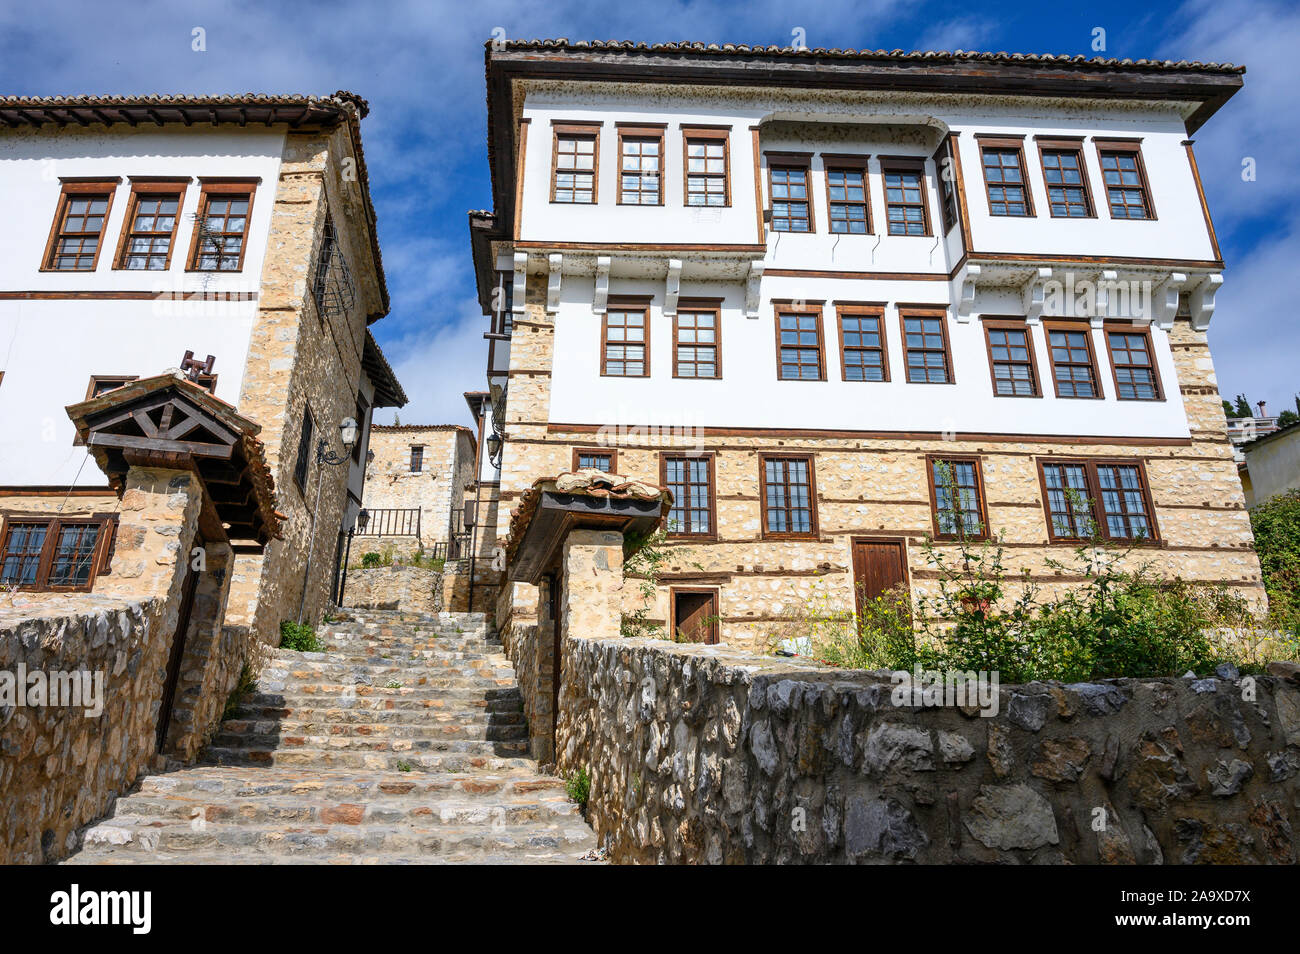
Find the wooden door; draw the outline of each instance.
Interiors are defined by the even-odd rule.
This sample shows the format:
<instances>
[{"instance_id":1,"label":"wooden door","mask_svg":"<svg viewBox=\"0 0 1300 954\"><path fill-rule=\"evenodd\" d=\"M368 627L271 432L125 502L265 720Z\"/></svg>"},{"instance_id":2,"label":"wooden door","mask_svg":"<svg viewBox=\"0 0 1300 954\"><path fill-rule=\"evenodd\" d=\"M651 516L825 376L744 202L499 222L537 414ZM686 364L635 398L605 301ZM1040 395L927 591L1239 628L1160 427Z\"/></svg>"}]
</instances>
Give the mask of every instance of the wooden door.
<instances>
[{"instance_id":1,"label":"wooden door","mask_svg":"<svg viewBox=\"0 0 1300 954\"><path fill-rule=\"evenodd\" d=\"M187 568L175 632L172 639L157 728L157 751L162 751L174 708L175 696L185 649L186 637L192 613L198 574L186 555L182 553L179 558L187 560ZM202 541L196 538L193 545L202 547Z\"/></svg>"},{"instance_id":2,"label":"wooden door","mask_svg":"<svg viewBox=\"0 0 1300 954\"><path fill-rule=\"evenodd\" d=\"M689 641L716 644L719 640L718 611L718 595L716 590L672 590L672 615L674 626L671 636L676 639L680 633Z\"/></svg>"},{"instance_id":3,"label":"wooden door","mask_svg":"<svg viewBox=\"0 0 1300 954\"><path fill-rule=\"evenodd\" d=\"M853 545L853 567L856 597L859 612L866 601L872 600L893 587L907 582L905 544L901 541L855 541Z\"/></svg>"}]
</instances>

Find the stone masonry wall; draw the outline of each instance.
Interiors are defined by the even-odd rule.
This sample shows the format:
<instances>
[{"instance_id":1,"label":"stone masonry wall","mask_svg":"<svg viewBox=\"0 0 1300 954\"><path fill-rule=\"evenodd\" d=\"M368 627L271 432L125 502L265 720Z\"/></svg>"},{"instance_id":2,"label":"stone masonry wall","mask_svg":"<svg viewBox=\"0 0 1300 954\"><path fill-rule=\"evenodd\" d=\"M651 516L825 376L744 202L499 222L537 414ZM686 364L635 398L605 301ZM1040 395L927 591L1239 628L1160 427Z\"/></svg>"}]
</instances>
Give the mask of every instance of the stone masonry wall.
<instances>
[{"instance_id":1,"label":"stone masonry wall","mask_svg":"<svg viewBox=\"0 0 1300 954\"><path fill-rule=\"evenodd\" d=\"M102 673L103 712L93 718L82 708L49 705L35 707L0 704L0 864L28 864L56 861L75 849L77 829L103 815L114 797L124 794L154 760L157 715L171 635L164 621L164 603L159 600L134 601L93 594L76 594L17 609L0 609L0 674L18 674L20 664L29 672Z\"/></svg>"},{"instance_id":2,"label":"stone masonry wall","mask_svg":"<svg viewBox=\"0 0 1300 954\"><path fill-rule=\"evenodd\" d=\"M154 763L163 689L172 644L177 633L203 495L198 479L186 471L132 467L126 478L112 572L96 581L95 593L21 593L8 595L0 607L0 813L0 863L30 863L56 860L74 848L77 828L97 818ZM222 625L231 554L229 546L210 544L204 551L205 564L198 574L169 729L162 751L183 759L193 758L214 727L247 651L239 636ZM6 677L12 693L22 673L100 673L103 711L92 715L83 706L17 705L18 697L4 698Z\"/></svg>"},{"instance_id":3,"label":"stone masonry wall","mask_svg":"<svg viewBox=\"0 0 1300 954\"><path fill-rule=\"evenodd\" d=\"M275 478L277 508L286 515L282 539L270 542L263 554L236 555L228 616L231 624L248 627L260 640L276 642L281 620L297 620L301 605L305 621L317 621L328 603L337 544L346 502L347 466L319 466L314 463L316 442L323 437L334 452L342 453L337 425L355 412L367 315L380 309L376 275L370 264L367 214L354 187L344 180L352 154L345 126L328 133L291 131L286 139L278 183L264 183L261 189L273 194L272 235L261 277L258 314L251 334L249 354L239 402L240 413L261 424L266 456ZM321 244L327 214L333 220L342 253L357 285L356 300L347 314L333 317L318 313L309 283L315 258ZM314 421L310 463L304 487L297 486L294 471L304 412L309 407Z\"/></svg>"},{"instance_id":4,"label":"stone masonry wall","mask_svg":"<svg viewBox=\"0 0 1300 954\"><path fill-rule=\"evenodd\" d=\"M397 609L413 612L437 613L443 610L444 589L442 572L433 570L408 566L393 566L367 569L352 569L348 571L343 602L347 608L388 610Z\"/></svg>"},{"instance_id":5,"label":"stone masonry wall","mask_svg":"<svg viewBox=\"0 0 1300 954\"><path fill-rule=\"evenodd\" d=\"M934 593L938 573L925 562L920 543L933 529L926 454L974 455L981 459L991 531L1004 536L1009 577L1025 568L1045 599L1083 578L1048 566L1049 559L1072 564L1074 546L1049 542L1037 460L1055 456L1142 460L1145 464L1161 541L1135 550L1128 564L1149 563L1154 573L1226 584L1261 609L1265 599L1242 489L1232 456L1206 336L1178 318L1169 335L1191 433L1190 443L1137 445L1034 440L832 438L807 435L724 436L707 434L686 448L666 448L645 437L622 435L618 444L618 470L625 475L658 483L663 450L714 453L718 535L708 544L674 540L647 622L666 624L672 586L718 588L721 640L755 650L782 636L792 621L814 606L853 608L852 544L855 539L886 537L906 541L909 584L913 594ZM520 494L536 479L571 469L573 448L597 446L599 436L591 431L552 431L549 425L550 374L554 350L554 321L546 312L542 276L529 276L525 308L514 324L498 525L503 540ZM786 541L764 539L761 530L759 454L763 452L813 452L819 532L816 540ZM505 586L497 619L504 626L533 624L523 585ZM628 612L641 605L634 587L627 588Z\"/></svg>"},{"instance_id":6,"label":"stone masonry wall","mask_svg":"<svg viewBox=\"0 0 1300 954\"><path fill-rule=\"evenodd\" d=\"M615 861L693 863L831 862L1196 864L1209 863L1295 864L1300 813L1300 669L1274 663L1278 675L1255 678L1253 700L1242 699L1246 686L1239 678L1116 680L1093 684L1036 683L1000 688L998 716L984 719L974 709L897 707L886 674L807 668L776 659L709 647L633 639L572 639L566 642L559 720L559 771L590 770L592 783L587 815Z\"/></svg>"},{"instance_id":7,"label":"stone masonry wall","mask_svg":"<svg viewBox=\"0 0 1300 954\"><path fill-rule=\"evenodd\" d=\"M363 506L372 513L379 509L420 509L420 537L384 536L357 533L353 541L353 553L389 550L398 555L407 555L432 543L448 541L452 508L462 508L466 486L473 478L474 442L470 429L456 425L422 426L410 425L388 426L374 425L371 430L370 449L376 457L367 465ZM417 473L409 470L412 445L424 446L422 470Z\"/></svg>"}]
</instances>

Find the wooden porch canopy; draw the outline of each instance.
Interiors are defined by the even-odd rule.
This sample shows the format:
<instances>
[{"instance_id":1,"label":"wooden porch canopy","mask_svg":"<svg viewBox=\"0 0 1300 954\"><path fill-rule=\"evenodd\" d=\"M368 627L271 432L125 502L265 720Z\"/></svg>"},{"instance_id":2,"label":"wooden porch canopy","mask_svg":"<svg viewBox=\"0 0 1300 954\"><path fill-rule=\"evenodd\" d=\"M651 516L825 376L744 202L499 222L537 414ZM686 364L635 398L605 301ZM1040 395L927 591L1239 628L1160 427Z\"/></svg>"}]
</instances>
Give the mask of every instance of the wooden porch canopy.
<instances>
[{"instance_id":1,"label":"wooden porch canopy","mask_svg":"<svg viewBox=\"0 0 1300 954\"><path fill-rule=\"evenodd\" d=\"M511 519L510 533L506 545L507 575L511 581L535 584L559 562L562 541L570 531L578 529L615 530L624 533L651 534L670 510L673 498L671 492L652 484L594 470L584 470L538 480L521 497Z\"/></svg>"},{"instance_id":2,"label":"wooden porch canopy","mask_svg":"<svg viewBox=\"0 0 1300 954\"><path fill-rule=\"evenodd\" d=\"M279 537L283 516L275 510L274 481L265 460L263 444L256 436L262 428L201 387L171 372L136 381L65 408L79 435L119 496L125 491L125 476L130 466L159 467L193 471L202 482L205 493L199 528L206 540L238 542L243 548L259 552L270 539Z\"/></svg>"}]
</instances>

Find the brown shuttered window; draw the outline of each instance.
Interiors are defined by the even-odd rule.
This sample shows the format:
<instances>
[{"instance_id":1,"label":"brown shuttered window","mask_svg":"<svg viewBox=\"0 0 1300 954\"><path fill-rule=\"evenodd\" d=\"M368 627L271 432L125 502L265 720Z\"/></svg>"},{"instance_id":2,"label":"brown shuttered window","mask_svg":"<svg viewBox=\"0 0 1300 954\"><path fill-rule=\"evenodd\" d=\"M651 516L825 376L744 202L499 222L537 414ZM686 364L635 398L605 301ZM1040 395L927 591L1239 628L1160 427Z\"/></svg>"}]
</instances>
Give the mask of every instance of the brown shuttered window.
<instances>
[{"instance_id":1,"label":"brown shuttered window","mask_svg":"<svg viewBox=\"0 0 1300 954\"><path fill-rule=\"evenodd\" d=\"M762 509L763 531L765 537L795 537L810 538L817 536L817 523L815 505L816 498L812 456L789 456L761 455L760 460L762 479Z\"/></svg>"},{"instance_id":2,"label":"brown shuttered window","mask_svg":"<svg viewBox=\"0 0 1300 954\"><path fill-rule=\"evenodd\" d=\"M294 479L300 491L305 491L308 474L308 469L312 454L312 442L314 431L314 422L310 409L305 407L301 426L299 443L297 448L294 472Z\"/></svg>"},{"instance_id":3,"label":"brown shuttered window","mask_svg":"<svg viewBox=\"0 0 1300 954\"><path fill-rule=\"evenodd\" d=\"M1111 217L1117 219L1155 219L1149 185L1138 143L1096 141L1097 151Z\"/></svg>"},{"instance_id":4,"label":"brown shuttered window","mask_svg":"<svg viewBox=\"0 0 1300 954\"><path fill-rule=\"evenodd\" d=\"M661 480L663 485L672 492L674 501L666 522L666 530L670 535L691 536L716 536L712 456L666 456L661 459Z\"/></svg>"},{"instance_id":5,"label":"brown shuttered window","mask_svg":"<svg viewBox=\"0 0 1300 954\"><path fill-rule=\"evenodd\" d=\"M983 539L989 535L988 521L980 463L977 458L948 457L930 457L927 462L936 537L946 539Z\"/></svg>"},{"instance_id":6,"label":"brown shuttered window","mask_svg":"<svg viewBox=\"0 0 1300 954\"><path fill-rule=\"evenodd\" d=\"M777 305L776 312L778 367L778 380L825 380L825 366L820 306L806 306L802 309Z\"/></svg>"},{"instance_id":7,"label":"brown shuttered window","mask_svg":"<svg viewBox=\"0 0 1300 954\"><path fill-rule=\"evenodd\" d=\"M611 304L602 320L602 352L601 375L608 376L643 377L649 376L649 333L648 308L643 306L617 306Z\"/></svg>"},{"instance_id":8,"label":"brown shuttered window","mask_svg":"<svg viewBox=\"0 0 1300 954\"><path fill-rule=\"evenodd\" d=\"M1041 397L1031 331L1023 321L986 321L984 323L994 394L1003 397Z\"/></svg>"},{"instance_id":9,"label":"brown shuttered window","mask_svg":"<svg viewBox=\"0 0 1300 954\"><path fill-rule=\"evenodd\" d=\"M169 268L188 179L172 182L150 181L133 181L131 198L115 267L130 270L165 270Z\"/></svg>"},{"instance_id":10,"label":"brown shuttered window","mask_svg":"<svg viewBox=\"0 0 1300 954\"><path fill-rule=\"evenodd\" d=\"M889 380L888 358L884 328L884 307L837 304L840 332L842 378L846 381L884 382Z\"/></svg>"},{"instance_id":11,"label":"brown shuttered window","mask_svg":"<svg viewBox=\"0 0 1300 954\"><path fill-rule=\"evenodd\" d=\"M1056 144L1040 141L1039 146L1044 178L1048 196L1050 214L1054 217L1094 217L1094 212L1082 152L1078 145L1068 144Z\"/></svg>"},{"instance_id":12,"label":"brown shuttered window","mask_svg":"<svg viewBox=\"0 0 1300 954\"><path fill-rule=\"evenodd\" d=\"M1033 216L1033 209L1024 162L1022 145L1019 141L985 140L981 142L983 171L990 214L996 216Z\"/></svg>"},{"instance_id":13,"label":"brown shuttered window","mask_svg":"<svg viewBox=\"0 0 1300 954\"><path fill-rule=\"evenodd\" d=\"M1057 397L1066 398L1097 398L1103 396L1098 381L1095 357L1093 353L1091 332L1087 324L1061 324L1045 326L1048 337L1049 352Z\"/></svg>"},{"instance_id":14,"label":"brown shuttered window","mask_svg":"<svg viewBox=\"0 0 1300 954\"><path fill-rule=\"evenodd\" d=\"M729 129L710 129L698 127L682 127L685 173L685 204L689 206L711 206L718 207L730 205L729 175Z\"/></svg>"},{"instance_id":15,"label":"brown shuttered window","mask_svg":"<svg viewBox=\"0 0 1300 954\"><path fill-rule=\"evenodd\" d=\"M637 129L625 128L619 130L620 167L617 203L631 205L663 205L662 179L664 142L663 131L658 129Z\"/></svg>"},{"instance_id":16,"label":"brown shuttered window","mask_svg":"<svg viewBox=\"0 0 1300 954\"><path fill-rule=\"evenodd\" d=\"M98 180L94 181L64 181L43 265L44 270L71 271L92 271L96 268L105 230L118 180Z\"/></svg>"},{"instance_id":17,"label":"brown shuttered window","mask_svg":"<svg viewBox=\"0 0 1300 954\"><path fill-rule=\"evenodd\" d=\"M1162 400L1162 395L1149 330L1132 326L1107 326L1106 333L1117 396L1120 400Z\"/></svg>"},{"instance_id":18,"label":"brown shuttered window","mask_svg":"<svg viewBox=\"0 0 1300 954\"><path fill-rule=\"evenodd\" d=\"M111 514L96 514L85 518L45 518L38 516L7 516L0 534L0 585L26 590L87 591L92 588L94 577L108 571L117 517Z\"/></svg>"},{"instance_id":19,"label":"brown shuttered window","mask_svg":"<svg viewBox=\"0 0 1300 954\"><path fill-rule=\"evenodd\" d=\"M703 308L679 304L677 313L673 321L674 361L674 376L679 378L716 379L721 378L720 331L720 316L716 307Z\"/></svg>"},{"instance_id":20,"label":"brown shuttered window","mask_svg":"<svg viewBox=\"0 0 1300 954\"><path fill-rule=\"evenodd\" d=\"M900 311L902 328L907 381L911 383L953 383L952 365L946 331L946 318L941 314L911 313Z\"/></svg>"},{"instance_id":21,"label":"brown shuttered window","mask_svg":"<svg viewBox=\"0 0 1300 954\"><path fill-rule=\"evenodd\" d=\"M192 245L189 269L195 271L230 272L241 270L247 248L247 239L255 189L253 184L246 182L203 182Z\"/></svg>"},{"instance_id":22,"label":"brown shuttered window","mask_svg":"<svg viewBox=\"0 0 1300 954\"><path fill-rule=\"evenodd\" d=\"M1080 542L1095 537L1125 543L1156 541L1158 537L1149 487L1141 461L1065 460L1061 461L1040 461L1040 474L1050 537L1054 542Z\"/></svg>"},{"instance_id":23,"label":"brown shuttered window","mask_svg":"<svg viewBox=\"0 0 1300 954\"><path fill-rule=\"evenodd\" d=\"M882 173L884 181L888 234L900 236L927 236L931 234L926 199L923 162L919 160L882 160Z\"/></svg>"}]
</instances>

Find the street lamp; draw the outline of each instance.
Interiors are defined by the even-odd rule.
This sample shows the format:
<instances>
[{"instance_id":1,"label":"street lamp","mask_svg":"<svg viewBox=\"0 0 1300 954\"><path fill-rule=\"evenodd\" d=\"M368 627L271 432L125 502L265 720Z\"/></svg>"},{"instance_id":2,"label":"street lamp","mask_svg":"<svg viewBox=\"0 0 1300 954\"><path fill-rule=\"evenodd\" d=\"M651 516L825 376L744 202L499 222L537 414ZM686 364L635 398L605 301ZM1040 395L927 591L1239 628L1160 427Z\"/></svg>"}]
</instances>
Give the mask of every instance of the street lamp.
<instances>
[{"instance_id":1,"label":"street lamp","mask_svg":"<svg viewBox=\"0 0 1300 954\"><path fill-rule=\"evenodd\" d=\"M350 416L344 418L339 424L339 437L344 449L343 455L339 455L329 448L329 442L323 437L319 440L316 450L316 461L318 465L317 484L317 492L311 514L311 530L298 616L298 623L302 622L308 584L312 563L316 525L316 513L318 509L324 470L322 465L334 466L350 463L351 451L357 440L359 428L357 421Z\"/></svg>"},{"instance_id":2,"label":"street lamp","mask_svg":"<svg viewBox=\"0 0 1300 954\"><path fill-rule=\"evenodd\" d=\"M494 432L486 440L486 448L488 452L490 463L495 467L499 467L501 462L501 456L503 448L503 440L500 434Z\"/></svg>"}]
</instances>

